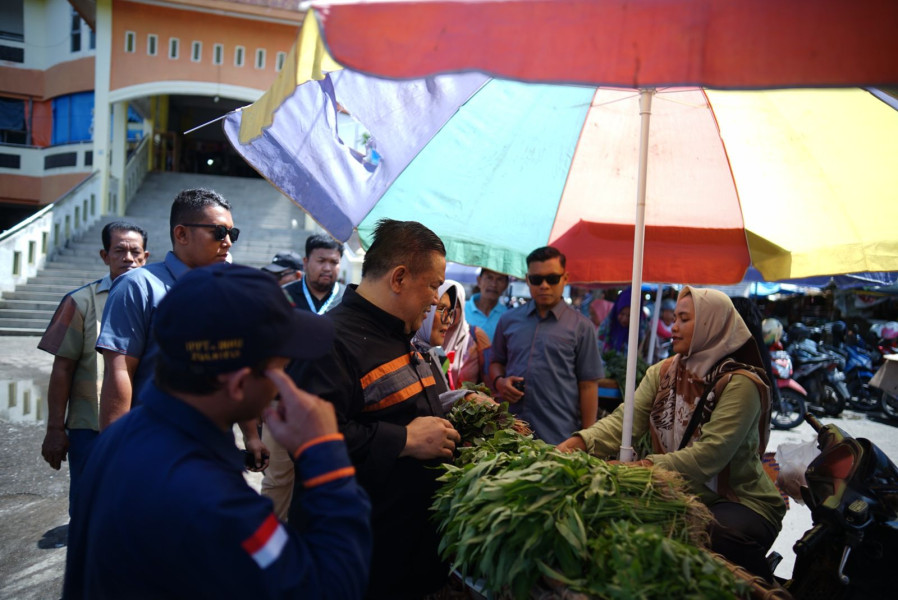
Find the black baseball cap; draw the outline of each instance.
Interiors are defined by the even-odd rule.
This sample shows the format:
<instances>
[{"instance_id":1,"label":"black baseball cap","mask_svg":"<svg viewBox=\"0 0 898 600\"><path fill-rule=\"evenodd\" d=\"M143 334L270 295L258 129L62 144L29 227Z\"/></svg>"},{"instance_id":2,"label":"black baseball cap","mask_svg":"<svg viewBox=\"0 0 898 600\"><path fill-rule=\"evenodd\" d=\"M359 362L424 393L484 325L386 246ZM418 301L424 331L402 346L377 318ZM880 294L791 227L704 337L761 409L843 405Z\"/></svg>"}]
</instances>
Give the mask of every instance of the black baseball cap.
<instances>
[{"instance_id":1,"label":"black baseball cap","mask_svg":"<svg viewBox=\"0 0 898 600\"><path fill-rule=\"evenodd\" d=\"M272 260L271 264L262 267L261 269L277 275L289 270L302 271L303 267L303 263L302 259L298 253L292 251L278 252Z\"/></svg>"},{"instance_id":2,"label":"black baseball cap","mask_svg":"<svg viewBox=\"0 0 898 600\"><path fill-rule=\"evenodd\" d=\"M214 374L231 372L247 366L256 366L268 358L281 357L306 360L321 357L330 350L334 336L333 325L329 319L292 307L277 282L261 270L241 265L221 263L192 270L179 279L162 300L154 317L153 331L160 349L159 359L172 368L199 374Z\"/></svg>"}]
</instances>

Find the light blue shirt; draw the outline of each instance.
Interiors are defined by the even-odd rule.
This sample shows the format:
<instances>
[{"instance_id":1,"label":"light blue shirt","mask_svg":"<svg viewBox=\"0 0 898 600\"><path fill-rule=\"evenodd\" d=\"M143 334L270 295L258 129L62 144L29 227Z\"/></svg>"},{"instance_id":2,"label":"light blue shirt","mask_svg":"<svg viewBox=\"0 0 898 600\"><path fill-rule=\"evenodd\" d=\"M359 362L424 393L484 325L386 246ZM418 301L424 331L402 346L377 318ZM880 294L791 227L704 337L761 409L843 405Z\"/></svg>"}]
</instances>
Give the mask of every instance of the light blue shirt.
<instances>
[{"instance_id":1,"label":"light blue shirt","mask_svg":"<svg viewBox=\"0 0 898 600\"><path fill-rule=\"evenodd\" d=\"M116 278L109 293L103 313L101 330L96 343L97 350L110 350L140 359L132 385L132 406L136 406L139 393L147 382L153 379L158 346L150 331L156 308L177 279L191 269L169 251L163 261L130 271Z\"/></svg>"},{"instance_id":2,"label":"light blue shirt","mask_svg":"<svg viewBox=\"0 0 898 600\"><path fill-rule=\"evenodd\" d=\"M558 444L583 427L580 409L579 382L596 380L604 376L593 325L591 321L561 301L541 319L534 303L530 301L525 305L506 312L500 319L493 342L491 362L505 365L505 375L524 377L525 391L522 400L511 406L512 412L531 425L535 436L551 444Z\"/></svg>"},{"instance_id":3,"label":"light blue shirt","mask_svg":"<svg viewBox=\"0 0 898 600\"><path fill-rule=\"evenodd\" d=\"M466 301L464 309L464 315L468 324L479 327L485 331L491 340L493 339L500 317L509 310L508 308L500 302L493 308L488 316L477 307L476 302L481 297L478 292Z\"/></svg>"}]
</instances>

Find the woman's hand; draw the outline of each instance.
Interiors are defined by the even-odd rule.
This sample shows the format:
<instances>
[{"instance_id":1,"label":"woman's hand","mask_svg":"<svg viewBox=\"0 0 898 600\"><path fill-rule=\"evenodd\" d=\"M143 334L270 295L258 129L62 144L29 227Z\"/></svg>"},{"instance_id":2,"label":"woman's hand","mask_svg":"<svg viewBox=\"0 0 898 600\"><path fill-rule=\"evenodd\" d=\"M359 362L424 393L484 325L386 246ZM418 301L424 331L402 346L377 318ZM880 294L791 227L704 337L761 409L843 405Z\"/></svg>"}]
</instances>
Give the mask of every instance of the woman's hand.
<instances>
[{"instance_id":1,"label":"woman's hand","mask_svg":"<svg viewBox=\"0 0 898 600\"><path fill-rule=\"evenodd\" d=\"M573 436L556 446L556 449L565 453L571 453L578 450L586 452L586 445L583 439L579 436Z\"/></svg>"}]
</instances>

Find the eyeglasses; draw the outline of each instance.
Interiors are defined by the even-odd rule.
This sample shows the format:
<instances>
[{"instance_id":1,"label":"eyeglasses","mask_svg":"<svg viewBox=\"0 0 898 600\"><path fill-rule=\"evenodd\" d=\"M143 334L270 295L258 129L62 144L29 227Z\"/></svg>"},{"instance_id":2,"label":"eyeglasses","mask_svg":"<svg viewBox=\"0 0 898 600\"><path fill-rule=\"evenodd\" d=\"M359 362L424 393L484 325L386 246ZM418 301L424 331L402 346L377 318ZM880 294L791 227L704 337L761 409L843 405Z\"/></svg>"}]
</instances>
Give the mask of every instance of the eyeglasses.
<instances>
[{"instance_id":1,"label":"eyeglasses","mask_svg":"<svg viewBox=\"0 0 898 600\"><path fill-rule=\"evenodd\" d=\"M441 307L434 310L439 314L440 322L446 325L450 325L454 322L456 311L452 308L445 307Z\"/></svg>"},{"instance_id":2,"label":"eyeglasses","mask_svg":"<svg viewBox=\"0 0 898 600\"><path fill-rule=\"evenodd\" d=\"M183 223L183 227L192 227L209 228L213 229L213 236L216 241L223 241L226 236L230 236L231 242L236 242L239 236L240 231L238 228L234 227L229 228L224 225L202 224L189 224Z\"/></svg>"},{"instance_id":3,"label":"eyeglasses","mask_svg":"<svg viewBox=\"0 0 898 600\"><path fill-rule=\"evenodd\" d=\"M550 285L555 285L559 283L564 274L550 274L548 275L527 275L527 279L530 284L535 286L539 286L545 281Z\"/></svg>"}]
</instances>

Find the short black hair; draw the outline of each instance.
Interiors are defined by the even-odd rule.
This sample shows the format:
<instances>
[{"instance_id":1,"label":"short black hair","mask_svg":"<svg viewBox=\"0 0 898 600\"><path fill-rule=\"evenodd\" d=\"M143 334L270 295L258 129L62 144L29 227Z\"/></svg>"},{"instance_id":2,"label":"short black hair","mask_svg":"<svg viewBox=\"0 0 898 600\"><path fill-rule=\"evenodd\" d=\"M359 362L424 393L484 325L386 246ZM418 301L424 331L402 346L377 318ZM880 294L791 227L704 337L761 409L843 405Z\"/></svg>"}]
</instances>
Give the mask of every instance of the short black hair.
<instances>
[{"instance_id":1,"label":"short black hair","mask_svg":"<svg viewBox=\"0 0 898 600\"><path fill-rule=\"evenodd\" d=\"M110 248L112 234L115 232L135 232L142 236L142 245L145 252L148 248L148 235L146 231L140 227L132 223L124 221L113 221L104 226L101 233L102 242L104 250L108 252Z\"/></svg>"},{"instance_id":2,"label":"short black hair","mask_svg":"<svg viewBox=\"0 0 898 600\"><path fill-rule=\"evenodd\" d=\"M317 249L337 250L341 257L342 257L344 250L343 244L327 236L316 234L308 237L305 243L305 256L306 258L310 257L313 251Z\"/></svg>"},{"instance_id":3,"label":"short black hair","mask_svg":"<svg viewBox=\"0 0 898 600\"><path fill-rule=\"evenodd\" d=\"M432 251L445 257L446 253L444 244L436 234L421 223L413 221L398 221L390 219L382 219L376 222L374 233L374 240L365 255L362 268L362 277L381 277L397 266L404 265L413 273L420 273L430 266Z\"/></svg>"},{"instance_id":4,"label":"short black hair","mask_svg":"<svg viewBox=\"0 0 898 600\"><path fill-rule=\"evenodd\" d=\"M566 268L566 256L556 248L551 246L545 246L532 251L526 258L526 264L529 265L534 262L544 262L555 258L559 259L562 268Z\"/></svg>"},{"instance_id":5,"label":"short black hair","mask_svg":"<svg viewBox=\"0 0 898 600\"><path fill-rule=\"evenodd\" d=\"M172 203L170 215L170 239L174 246L174 230L177 225L184 223L191 223L202 217L202 213L207 206L219 206L231 211L231 204L215 191L202 188L183 190L177 195Z\"/></svg>"}]
</instances>

